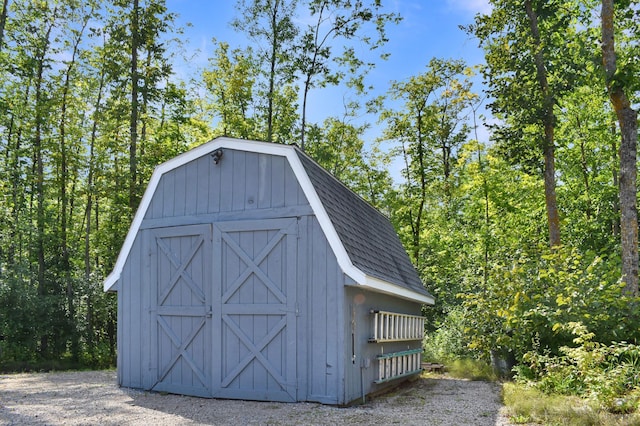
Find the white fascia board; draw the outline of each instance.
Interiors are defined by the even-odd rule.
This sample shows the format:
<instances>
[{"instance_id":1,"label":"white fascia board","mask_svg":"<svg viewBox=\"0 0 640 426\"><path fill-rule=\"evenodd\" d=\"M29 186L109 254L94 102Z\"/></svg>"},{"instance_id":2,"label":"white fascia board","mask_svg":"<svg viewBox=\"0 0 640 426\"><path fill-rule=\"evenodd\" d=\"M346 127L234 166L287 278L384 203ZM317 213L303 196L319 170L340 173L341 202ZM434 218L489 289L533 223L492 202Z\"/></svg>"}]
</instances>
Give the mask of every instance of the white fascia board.
<instances>
[{"instance_id":1,"label":"white fascia board","mask_svg":"<svg viewBox=\"0 0 640 426\"><path fill-rule=\"evenodd\" d=\"M115 285L119 279L125 263L161 178L166 173L189 162L211 153L220 148L224 148L285 156L293 152L293 148L281 145L255 141L234 139L226 137L220 137L198 146L159 165L154 170L129 229L113 269L104 282L104 291L117 291Z\"/></svg>"},{"instance_id":2,"label":"white fascia board","mask_svg":"<svg viewBox=\"0 0 640 426\"><path fill-rule=\"evenodd\" d=\"M369 288L377 292L388 294L403 298L409 300L429 305L434 305L435 301L433 297L416 292L411 290L367 275L365 280L361 282L361 286Z\"/></svg>"}]
</instances>

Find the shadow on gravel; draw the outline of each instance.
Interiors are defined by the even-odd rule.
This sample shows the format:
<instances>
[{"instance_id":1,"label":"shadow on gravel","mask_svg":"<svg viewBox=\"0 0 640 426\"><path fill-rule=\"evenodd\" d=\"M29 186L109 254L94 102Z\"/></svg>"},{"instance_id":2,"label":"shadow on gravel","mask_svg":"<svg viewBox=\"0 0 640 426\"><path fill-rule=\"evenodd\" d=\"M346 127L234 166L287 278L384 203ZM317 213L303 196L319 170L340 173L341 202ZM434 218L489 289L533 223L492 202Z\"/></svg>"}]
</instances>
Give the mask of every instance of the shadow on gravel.
<instances>
[{"instance_id":1,"label":"shadow on gravel","mask_svg":"<svg viewBox=\"0 0 640 426\"><path fill-rule=\"evenodd\" d=\"M274 424L283 425L369 424L436 425L464 425L491 426L508 424L500 415L500 384L453 379L443 377L422 377L414 381L405 383L389 392L369 400L364 404L343 408L313 403L285 403L208 399L147 392L131 393L132 404L147 410L159 411L174 417L199 424L240 425Z\"/></svg>"}]
</instances>

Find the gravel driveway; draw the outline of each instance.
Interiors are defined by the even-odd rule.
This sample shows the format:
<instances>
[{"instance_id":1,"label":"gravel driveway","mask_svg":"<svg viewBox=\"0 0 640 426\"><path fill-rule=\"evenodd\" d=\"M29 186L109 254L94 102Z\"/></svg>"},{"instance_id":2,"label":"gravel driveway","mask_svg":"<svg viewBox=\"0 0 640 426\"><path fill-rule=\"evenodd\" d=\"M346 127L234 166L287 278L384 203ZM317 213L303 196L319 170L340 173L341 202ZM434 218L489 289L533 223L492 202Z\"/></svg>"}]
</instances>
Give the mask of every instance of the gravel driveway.
<instances>
[{"instance_id":1,"label":"gravel driveway","mask_svg":"<svg viewBox=\"0 0 640 426\"><path fill-rule=\"evenodd\" d=\"M341 424L462 425L510 425L500 411L500 384L452 379L445 377L424 377L359 406L340 408L313 403L282 403L205 399L140 391L117 387L115 371L90 371L32 374L0 375L0 425L243 425L330 425Z\"/></svg>"}]
</instances>

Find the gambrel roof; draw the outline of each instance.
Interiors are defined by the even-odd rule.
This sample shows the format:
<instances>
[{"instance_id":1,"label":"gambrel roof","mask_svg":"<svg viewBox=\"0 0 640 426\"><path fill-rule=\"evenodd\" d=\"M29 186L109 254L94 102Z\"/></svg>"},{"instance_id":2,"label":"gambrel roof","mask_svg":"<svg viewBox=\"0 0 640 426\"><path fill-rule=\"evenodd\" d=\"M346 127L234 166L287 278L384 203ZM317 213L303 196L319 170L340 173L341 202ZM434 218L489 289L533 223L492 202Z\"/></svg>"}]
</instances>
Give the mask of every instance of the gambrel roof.
<instances>
[{"instance_id":1,"label":"gambrel roof","mask_svg":"<svg viewBox=\"0 0 640 426\"><path fill-rule=\"evenodd\" d=\"M219 149L229 149L275 155L285 157L294 173L334 253L343 272L358 285L379 292L426 304L434 304L434 298L425 288L389 220L360 197L349 189L295 146L220 137L195 148L160 165L155 169L129 230L113 270L104 283L105 291L115 290L125 262L162 175L202 156L209 155Z\"/></svg>"}]
</instances>

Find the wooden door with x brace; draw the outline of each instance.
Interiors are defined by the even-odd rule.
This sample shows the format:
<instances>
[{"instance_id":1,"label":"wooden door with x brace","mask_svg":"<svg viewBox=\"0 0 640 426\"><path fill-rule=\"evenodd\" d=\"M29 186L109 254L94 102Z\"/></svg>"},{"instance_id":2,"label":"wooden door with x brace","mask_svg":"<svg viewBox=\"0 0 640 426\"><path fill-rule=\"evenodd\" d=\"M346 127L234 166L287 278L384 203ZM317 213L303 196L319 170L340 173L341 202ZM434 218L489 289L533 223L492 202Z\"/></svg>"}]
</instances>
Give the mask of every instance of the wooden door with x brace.
<instances>
[{"instance_id":1,"label":"wooden door with x brace","mask_svg":"<svg viewBox=\"0 0 640 426\"><path fill-rule=\"evenodd\" d=\"M254 221L221 222L214 225L213 251L214 255L213 328L214 361L213 366L213 395L217 397L278 401L297 401L296 352L296 320L298 309L296 297L297 245L297 218Z\"/></svg>"},{"instance_id":2,"label":"wooden door with x brace","mask_svg":"<svg viewBox=\"0 0 640 426\"><path fill-rule=\"evenodd\" d=\"M200 396L279 401L297 401L296 352L296 317L298 313L296 294L297 218L242 221L152 229L152 282L156 282L152 326L152 364L158 372L154 390Z\"/></svg>"},{"instance_id":3,"label":"wooden door with x brace","mask_svg":"<svg viewBox=\"0 0 640 426\"><path fill-rule=\"evenodd\" d=\"M212 362L211 355L212 339L212 301L211 271L212 259L212 224L197 225L152 229L150 233L151 239L151 282L156 284L151 287L152 312L151 325L151 369L156 372L153 390L197 396L210 397L212 393Z\"/></svg>"}]
</instances>

